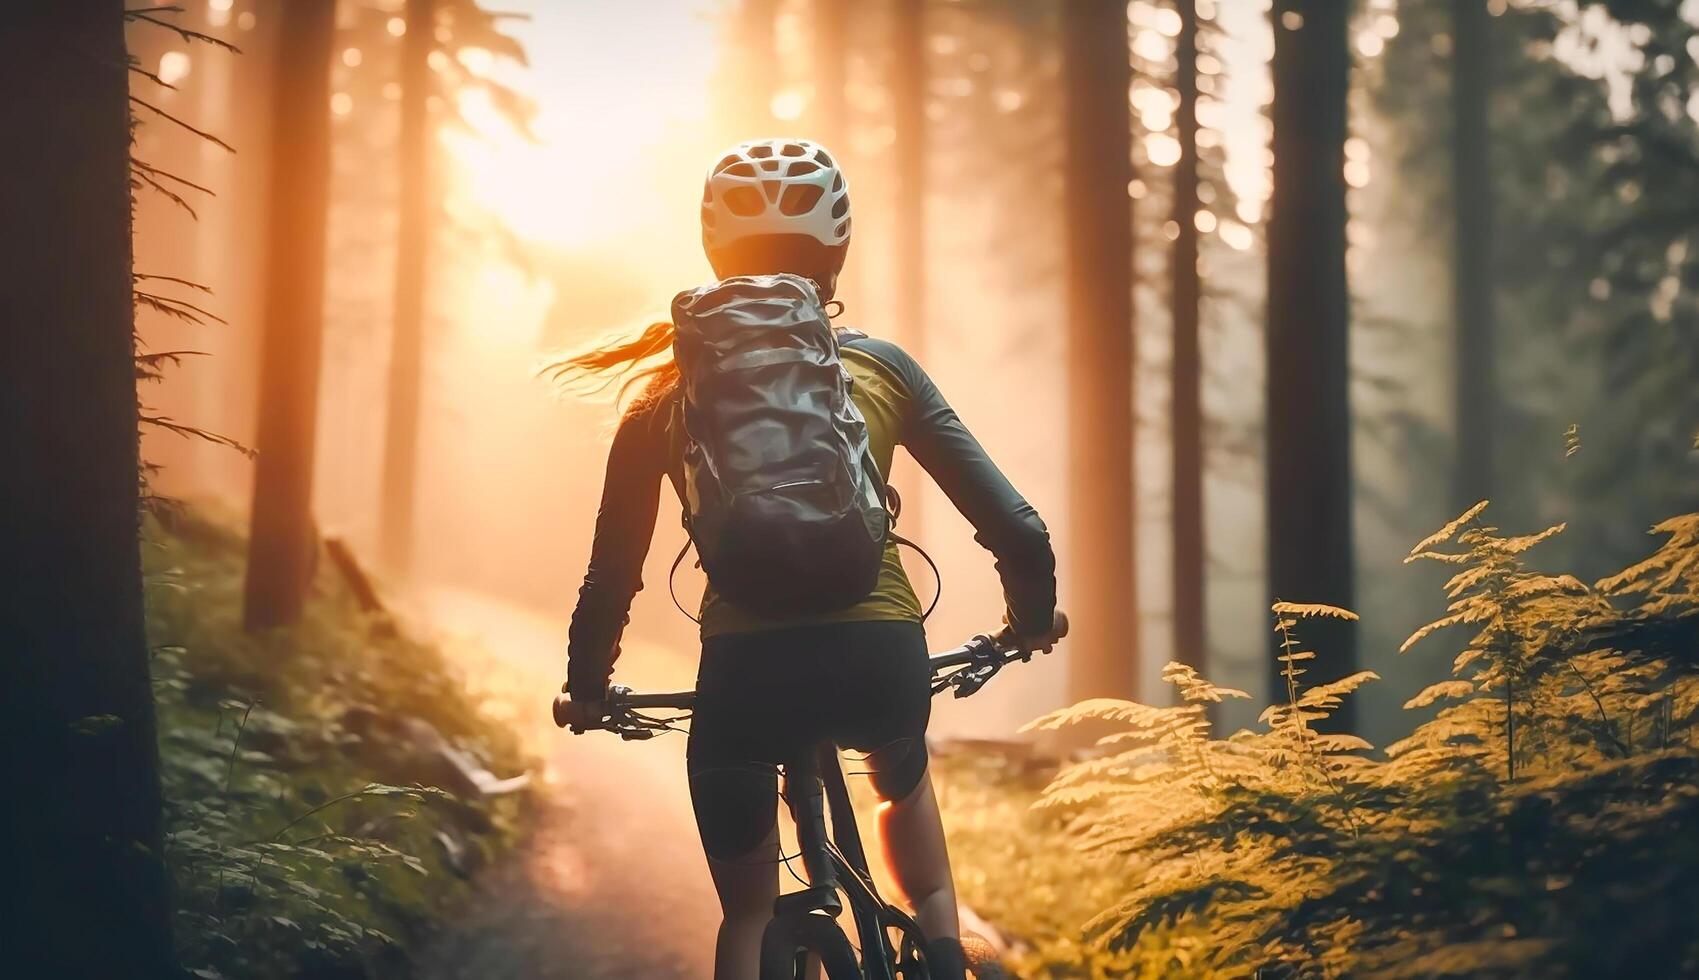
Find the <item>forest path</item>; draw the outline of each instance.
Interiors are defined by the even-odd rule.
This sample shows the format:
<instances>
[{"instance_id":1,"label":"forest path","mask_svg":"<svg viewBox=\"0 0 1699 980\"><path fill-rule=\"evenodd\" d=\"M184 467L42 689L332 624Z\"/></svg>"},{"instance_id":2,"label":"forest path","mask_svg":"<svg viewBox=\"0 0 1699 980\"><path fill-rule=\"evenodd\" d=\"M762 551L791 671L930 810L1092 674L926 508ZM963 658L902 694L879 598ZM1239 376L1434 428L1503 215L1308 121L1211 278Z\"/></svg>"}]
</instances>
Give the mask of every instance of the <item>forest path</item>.
<instances>
[{"instance_id":1,"label":"forest path","mask_svg":"<svg viewBox=\"0 0 1699 980\"><path fill-rule=\"evenodd\" d=\"M549 761L530 836L475 880L473 897L459 917L420 951L420 976L433 980L680 978L709 976L718 908L695 831L684 768L685 738L676 735L630 744L607 734L572 736L554 729L541 715L558 684L567 623L472 594L435 591L408 603L440 634L469 639L490 653L489 673L505 674L521 713L517 718ZM621 681L639 689L684 689L694 684L695 665L691 650L628 649L621 660ZM447 649L464 649L469 645L452 641Z\"/></svg>"}]
</instances>

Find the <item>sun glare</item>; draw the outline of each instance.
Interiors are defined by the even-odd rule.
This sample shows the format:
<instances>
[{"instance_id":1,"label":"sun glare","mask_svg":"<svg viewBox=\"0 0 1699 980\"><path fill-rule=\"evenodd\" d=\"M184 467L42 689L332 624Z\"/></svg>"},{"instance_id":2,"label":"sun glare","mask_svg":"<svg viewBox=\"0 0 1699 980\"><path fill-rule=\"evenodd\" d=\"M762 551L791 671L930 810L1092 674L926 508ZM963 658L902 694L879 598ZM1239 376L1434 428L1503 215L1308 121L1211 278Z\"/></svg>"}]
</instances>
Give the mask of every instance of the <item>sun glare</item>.
<instances>
[{"instance_id":1,"label":"sun glare","mask_svg":"<svg viewBox=\"0 0 1699 980\"><path fill-rule=\"evenodd\" d=\"M460 96L459 109L471 132L451 130L444 137L456 161L457 189L470 204L494 217L523 239L561 248L626 250L664 224L692 226L699 167L712 151L698 146L705 128L711 59L704 55L669 58L667 70L657 71L651 63L613 57L607 50L558 51L559 47L598 34L577 23L552 18L596 17L596 13L538 6L534 20L514 22L512 29L529 48L555 55L524 70L507 71L484 50L463 52L460 61L472 71L491 74L536 101L535 142L512 129L485 91L473 89ZM645 43L652 49L711 53L715 38L708 22L689 17L669 18L665 31L650 31ZM610 22L613 27L626 27L623 19Z\"/></svg>"}]
</instances>

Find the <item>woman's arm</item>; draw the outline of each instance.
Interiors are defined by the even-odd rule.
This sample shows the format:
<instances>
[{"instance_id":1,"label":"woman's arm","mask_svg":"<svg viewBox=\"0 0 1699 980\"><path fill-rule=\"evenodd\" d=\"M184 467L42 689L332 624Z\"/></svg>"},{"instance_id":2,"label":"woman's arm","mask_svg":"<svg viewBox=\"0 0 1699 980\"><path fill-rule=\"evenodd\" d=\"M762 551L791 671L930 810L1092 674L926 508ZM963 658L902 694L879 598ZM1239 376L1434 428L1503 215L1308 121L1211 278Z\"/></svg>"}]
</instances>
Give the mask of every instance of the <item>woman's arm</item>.
<instances>
[{"instance_id":1,"label":"woman's arm","mask_svg":"<svg viewBox=\"0 0 1699 980\"><path fill-rule=\"evenodd\" d=\"M944 398L934 382L911 356L890 341L867 338L850 342L892 368L907 389L911 400L900 440L974 528L976 541L992 552L1004 592L1011 627L1018 636L1035 637L1050 633L1056 604L1055 558L1046 526L1032 506L1013 487Z\"/></svg>"},{"instance_id":2,"label":"woman's arm","mask_svg":"<svg viewBox=\"0 0 1699 980\"><path fill-rule=\"evenodd\" d=\"M611 447L589 565L569 627L568 686L576 699L599 701L619 652L619 643L634 595L642 589L642 569L655 527L661 483L666 469L665 447L650 411L644 410L623 419L615 433Z\"/></svg>"}]
</instances>

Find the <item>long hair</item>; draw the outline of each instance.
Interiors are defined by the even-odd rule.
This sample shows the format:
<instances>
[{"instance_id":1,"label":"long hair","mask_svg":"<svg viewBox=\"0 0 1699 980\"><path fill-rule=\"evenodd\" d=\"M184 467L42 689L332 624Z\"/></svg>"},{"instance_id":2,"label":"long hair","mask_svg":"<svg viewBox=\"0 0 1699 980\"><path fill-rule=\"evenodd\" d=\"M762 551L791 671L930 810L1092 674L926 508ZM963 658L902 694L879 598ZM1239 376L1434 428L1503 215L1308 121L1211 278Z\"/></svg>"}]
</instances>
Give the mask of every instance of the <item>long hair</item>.
<instances>
[{"instance_id":1,"label":"long hair","mask_svg":"<svg viewBox=\"0 0 1699 980\"><path fill-rule=\"evenodd\" d=\"M629 334L605 337L544 367L542 372L574 394L595 395L618 383L617 401L623 406L623 415L635 414L649 407L672 391L678 383L679 373L671 351L676 329L670 321L655 321L634 336Z\"/></svg>"},{"instance_id":2,"label":"long hair","mask_svg":"<svg viewBox=\"0 0 1699 980\"><path fill-rule=\"evenodd\" d=\"M676 389L680 376L671 352L676 327L668 320L650 324L635 337L615 335L603 338L546 366L541 370L569 392L593 396L619 381L618 398L627 417L647 409ZM847 254L848 242L828 246L811 237L798 234L771 234L747 237L709 253L710 262L719 278L786 272L803 276L815 283L823 301L833 301L837 277Z\"/></svg>"}]
</instances>

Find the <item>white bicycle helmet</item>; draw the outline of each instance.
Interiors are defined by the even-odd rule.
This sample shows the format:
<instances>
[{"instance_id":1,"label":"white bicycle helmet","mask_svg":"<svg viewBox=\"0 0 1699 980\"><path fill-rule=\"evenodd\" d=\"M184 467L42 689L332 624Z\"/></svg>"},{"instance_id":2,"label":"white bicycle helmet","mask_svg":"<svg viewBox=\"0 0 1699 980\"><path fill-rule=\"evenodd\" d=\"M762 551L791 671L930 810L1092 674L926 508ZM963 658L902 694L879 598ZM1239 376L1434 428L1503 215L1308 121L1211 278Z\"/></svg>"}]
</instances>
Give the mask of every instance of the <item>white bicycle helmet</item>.
<instances>
[{"instance_id":1,"label":"white bicycle helmet","mask_svg":"<svg viewBox=\"0 0 1699 980\"><path fill-rule=\"evenodd\" d=\"M851 224L846 180L833 159L820 144L800 139L766 139L739 143L714 163L705 181L701 212L704 246L711 251L748 237L762 235L804 235L832 247L848 242Z\"/></svg>"}]
</instances>

